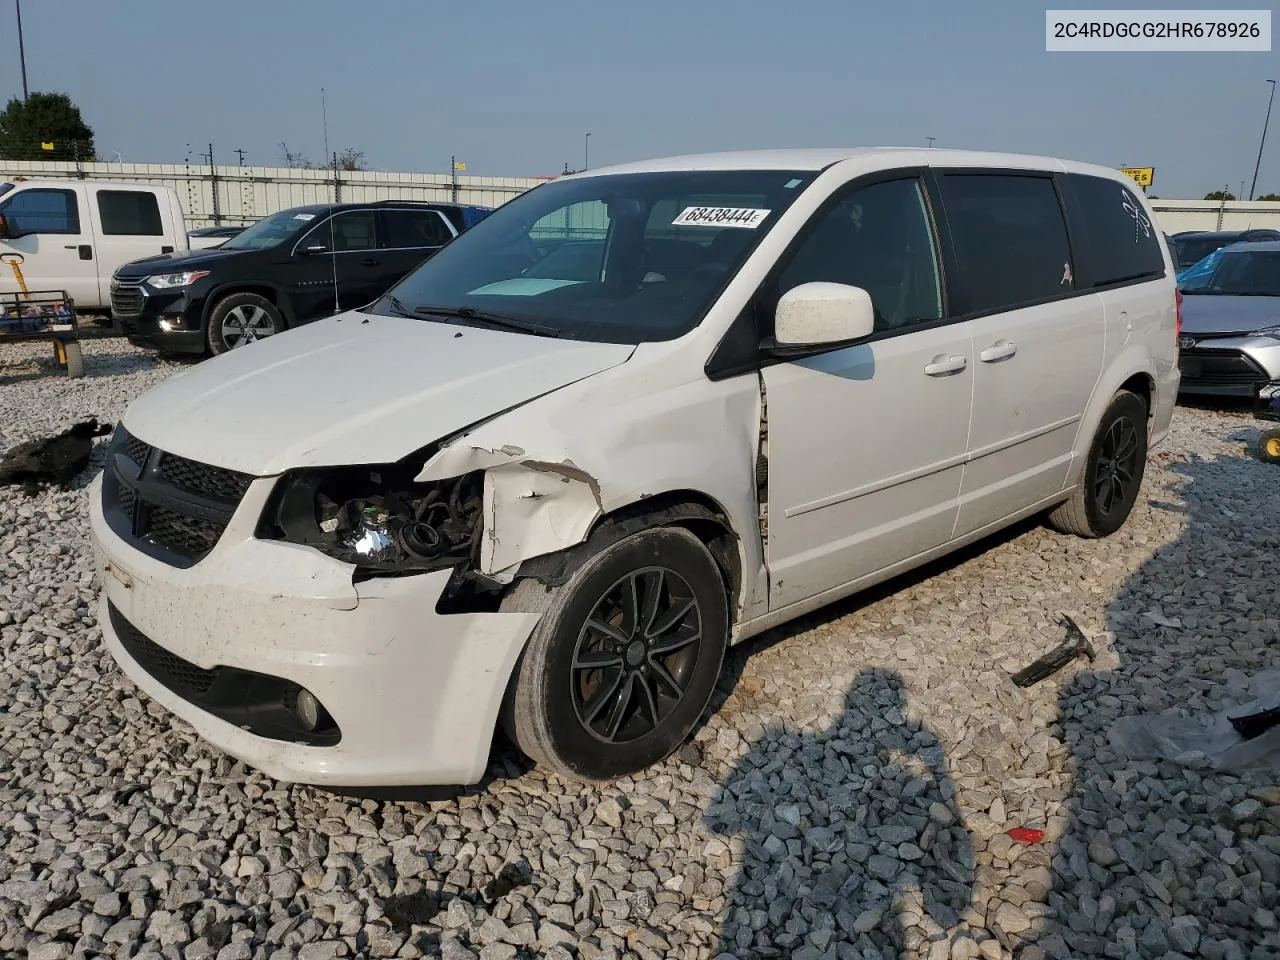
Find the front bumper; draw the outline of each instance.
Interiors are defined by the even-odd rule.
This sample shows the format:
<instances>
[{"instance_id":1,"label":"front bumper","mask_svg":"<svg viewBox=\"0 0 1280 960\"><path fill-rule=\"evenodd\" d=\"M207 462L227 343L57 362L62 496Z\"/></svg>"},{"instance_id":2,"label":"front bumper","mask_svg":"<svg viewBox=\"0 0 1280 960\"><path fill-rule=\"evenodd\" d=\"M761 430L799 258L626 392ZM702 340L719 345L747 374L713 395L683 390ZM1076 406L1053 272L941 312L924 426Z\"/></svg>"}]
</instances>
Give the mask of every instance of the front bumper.
<instances>
[{"instance_id":1,"label":"front bumper","mask_svg":"<svg viewBox=\"0 0 1280 960\"><path fill-rule=\"evenodd\" d=\"M1194 346L1181 349L1179 363L1182 373L1181 392L1189 394L1252 397L1264 386L1280 381L1280 339L1244 336L1200 338L1189 335L1195 339Z\"/></svg>"},{"instance_id":2,"label":"front bumper","mask_svg":"<svg viewBox=\"0 0 1280 960\"><path fill-rule=\"evenodd\" d=\"M135 295L126 299L112 293L113 315L120 332L133 344L173 353L204 353L206 346L203 325L203 310L204 298L189 291L151 291L143 285L134 284L131 288Z\"/></svg>"},{"instance_id":3,"label":"front bumper","mask_svg":"<svg viewBox=\"0 0 1280 960\"><path fill-rule=\"evenodd\" d=\"M305 547L256 539L252 533L275 478L254 480L216 547L196 565L182 570L136 550L109 527L103 514L101 476L91 486L90 522L97 574L102 588L99 616L107 649L135 684L220 749L280 780L336 787L457 785L477 782L485 772L501 700L517 658L538 618L534 613L437 614L434 606L450 575L448 571L352 583L350 567ZM224 667L285 679L312 692L336 722L342 736L334 746L317 746L257 735L198 707L161 682L128 652L112 623L110 609L156 646L206 671Z\"/></svg>"}]
</instances>

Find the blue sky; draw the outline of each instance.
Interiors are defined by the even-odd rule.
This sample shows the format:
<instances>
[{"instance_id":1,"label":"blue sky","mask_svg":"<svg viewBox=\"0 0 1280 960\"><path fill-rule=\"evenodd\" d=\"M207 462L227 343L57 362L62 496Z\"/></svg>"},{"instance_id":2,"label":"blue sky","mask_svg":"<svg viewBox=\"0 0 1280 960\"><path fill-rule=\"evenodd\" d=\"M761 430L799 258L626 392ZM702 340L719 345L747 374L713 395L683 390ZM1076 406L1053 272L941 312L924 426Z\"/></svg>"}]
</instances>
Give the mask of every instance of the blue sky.
<instances>
[{"instance_id":1,"label":"blue sky","mask_svg":"<svg viewBox=\"0 0 1280 960\"><path fill-rule=\"evenodd\" d=\"M22 0L31 89L65 91L81 106L105 158L119 151L125 160L178 162L213 141L218 162L234 163L237 146L252 164L277 165L280 140L317 161L323 153L320 88L327 88L330 147L357 146L377 170L444 171L455 153L473 175L550 175L583 162L584 133L590 130L590 165L684 152L752 147L920 144L1044 153L1108 164L1156 166L1155 195L1194 196L1251 178L1269 89L1264 79L1280 77L1276 53L1070 54L1044 51L1044 5L1012 0L857 2L850 0L649 0L645 3L481 0L216 0ZM12 2L0 2L0 99L22 94ZM1280 191L1280 107L1258 182L1258 192ZM1197 8L1249 6L1198 1Z\"/></svg>"}]
</instances>

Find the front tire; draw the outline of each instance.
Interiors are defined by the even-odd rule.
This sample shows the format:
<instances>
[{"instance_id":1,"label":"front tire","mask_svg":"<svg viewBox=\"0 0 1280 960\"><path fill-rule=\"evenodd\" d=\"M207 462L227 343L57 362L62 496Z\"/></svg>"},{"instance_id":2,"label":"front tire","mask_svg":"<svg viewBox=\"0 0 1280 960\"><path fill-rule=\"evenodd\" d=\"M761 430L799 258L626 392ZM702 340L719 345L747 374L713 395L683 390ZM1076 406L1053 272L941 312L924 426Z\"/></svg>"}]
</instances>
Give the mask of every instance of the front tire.
<instances>
[{"instance_id":1,"label":"front tire","mask_svg":"<svg viewBox=\"0 0 1280 960\"><path fill-rule=\"evenodd\" d=\"M260 295L247 292L229 294L216 302L209 315L206 338L211 353L215 355L221 354L283 331L285 326L282 314L273 303Z\"/></svg>"},{"instance_id":2,"label":"front tire","mask_svg":"<svg viewBox=\"0 0 1280 960\"><path fill-rule=\"evenodd\" d=\"M1101 538L1116 532L1126 521L1134 505L1144 476L1147 452L1147 403L1128 389L1117 392L1104 414L1093 439L1081 483L1070 499L1053 510L1049 517L1050 525L1062 532L1086 538Z\"/></svg>"},{"instance_id":3,"label":"front tire","mask_svg":"<svg viewBox=\"0 0 1280 960\"><path fill-rule=\"evenodd\" d=\"M715 562L699 540L681 527L647 529L607 546L583 563L565 584L549 592L544 613L517 666L504 711L504 725L515 744L536 763L570 778L603 782L639 771L665 758L683 742L710 701L728 643L729 621L725 583ZM543 589L535 581L524 581L533 590Z\"/></svg>"}]
</instances>

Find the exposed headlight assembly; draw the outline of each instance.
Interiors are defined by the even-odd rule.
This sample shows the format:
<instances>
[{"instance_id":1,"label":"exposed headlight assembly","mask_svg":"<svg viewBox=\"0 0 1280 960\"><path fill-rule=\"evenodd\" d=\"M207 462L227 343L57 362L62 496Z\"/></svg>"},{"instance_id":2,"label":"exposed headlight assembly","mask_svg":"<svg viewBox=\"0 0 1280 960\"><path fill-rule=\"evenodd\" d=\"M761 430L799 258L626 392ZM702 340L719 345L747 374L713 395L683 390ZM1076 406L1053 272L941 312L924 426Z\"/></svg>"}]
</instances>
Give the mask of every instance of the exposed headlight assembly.
<instances>
[{"instance_id":1,"label":"exposed headlight assembly","mask_svg":"<svg viewBox=\"0 0 1280 960\"><path fill-rule=\"evenodd\" d=\"M202 271L191 271L149 276L145 282L156 289L173 289L187 286L208 275L210 271L204 270Z\"/></svg>"},{"instance_id":2,"label":"exposed headlight assembly","mask_svg":"<svg viewBox=\"0 0 1280 960\"><path fill-rule=\"evenodd\" d=\"M447 481L422 484L412 481L417 469L398 465L293 471L282 478L264 512L258 531L259 537L311 546L334 558L373 573L410 573L450 567L472 558L480 527L484 475L478 472Z\"/></svg>"}]
</instances>

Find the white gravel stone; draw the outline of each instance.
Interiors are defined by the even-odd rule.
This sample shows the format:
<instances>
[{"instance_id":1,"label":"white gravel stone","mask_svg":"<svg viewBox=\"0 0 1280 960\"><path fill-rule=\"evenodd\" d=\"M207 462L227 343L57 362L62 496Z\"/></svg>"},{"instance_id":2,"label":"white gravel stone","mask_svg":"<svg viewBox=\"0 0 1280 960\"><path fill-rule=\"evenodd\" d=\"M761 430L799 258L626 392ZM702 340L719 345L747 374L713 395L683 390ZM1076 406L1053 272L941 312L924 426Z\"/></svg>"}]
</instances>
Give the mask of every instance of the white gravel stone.
<instances>
[{"instance_id":1,"label":"white gravel stone","mask_svg":"<svg viewBox=\"0 0 1280 960\"><path fill-rule=\"evenodd\" d=\"M675 756L641 775L600 787L560 781L498 752L489 781L451 801L366 802L275 782L216 751L138 692L103 654L85 519L85 483L102 462L103 443L73 489L0 495L0 955L61 960L72 955L318 960L349 956L663 958L1045 958L1178 955L1233 960L1280 956L1280 794L1266 774L1219 775L1200 763L1118 759L1106 736L1116 719L1174 709L1208 715L1228 704L1254 671L1277 665L1280 473L1248 452L1259 425L1242 414L1180 408L1128 525L1110 539L1081 541L1029 524L928 570L814 614L730 653L716 713ZM8 345L0 354L0 449L93 416L110 423L141 390L187 368L112 340L85 343L87 378L58 377L42 348ZM1008 676L1060 640L1062 611L1090 632L1098 655L1023 691ZM1044 843L1017 843L1004 833L1017 825L1046 831Z\"/></svg>"}]
</instances>

